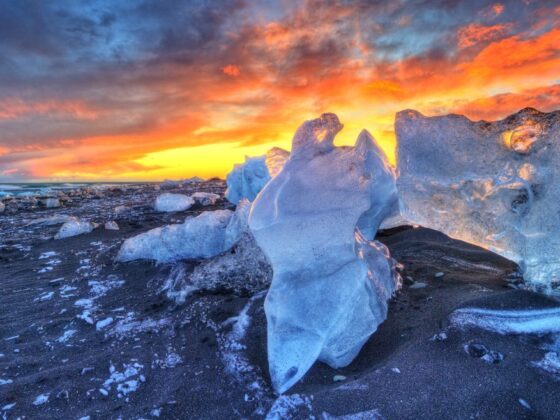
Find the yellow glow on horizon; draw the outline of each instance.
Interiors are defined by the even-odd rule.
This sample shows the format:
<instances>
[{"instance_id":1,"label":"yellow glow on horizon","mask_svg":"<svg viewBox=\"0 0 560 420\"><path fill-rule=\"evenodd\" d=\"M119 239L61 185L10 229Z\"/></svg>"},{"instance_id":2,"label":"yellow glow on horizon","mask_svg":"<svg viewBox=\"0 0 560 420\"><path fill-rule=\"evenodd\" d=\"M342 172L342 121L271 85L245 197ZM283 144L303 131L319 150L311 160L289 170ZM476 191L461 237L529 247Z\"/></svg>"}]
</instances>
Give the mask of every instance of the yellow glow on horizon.
<instances>
[{"instance_id":1,"label":"yellow glow on horizon","mask_svg":"<svg viewBox=\"0 0 560 420\"><path fill-rule=\"evenodd\" d=\"M146 179L153 180L186 178L193 176L199 176L205 178L217 177L224 178L232 168L234 164L244 162L246 156L257 156L265 154L268 150L274 147L280 147L290 151L293 133L283 133L278 141L251 146L244 146L237 143L222 143L191 147L184 147L149 153L135 162L149 167L161 165L161 169L151 171ZM335 144L339 146L346 145L354 145L359 134L365 127L358 122L346 123L344 128L336 138ZM391 164L395 164L395 140L393 132L379 132L373 131L372 133L387 156Z\"/></svg>"}]
</instances>

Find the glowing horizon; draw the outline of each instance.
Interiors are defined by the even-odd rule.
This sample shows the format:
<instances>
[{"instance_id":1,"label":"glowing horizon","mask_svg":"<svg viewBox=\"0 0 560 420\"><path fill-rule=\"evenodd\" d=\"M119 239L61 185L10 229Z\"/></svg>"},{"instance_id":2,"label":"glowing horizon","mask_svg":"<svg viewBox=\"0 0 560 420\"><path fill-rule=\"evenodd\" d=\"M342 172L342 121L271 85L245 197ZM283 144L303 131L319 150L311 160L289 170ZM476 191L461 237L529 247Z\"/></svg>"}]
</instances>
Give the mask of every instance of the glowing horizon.
<instances>
[{"instance_id":1,"label":"glowing horizon","mask_svg":"<svg viewBox=\"0 0 560 420\"><path fill-rule=\"evenodd\" d=\"M376 4L368 1L334 2L307 0L303 2L269 1L256 5L237 0L162 3L146 0L131 4L100 0L87 4L66 1L51 3L0 2L0 75L0 182L95 181L151 181L192 177L224 177L233 165L276 146L289 149L294 130L304 121L325 112L335 112L345 126L335 143L352 145L361 129L370 131L393 161L394 155L394 114L409 107L427 115L461 113L472 119L497 120L528 106L547 112L560 107L560 7L553 1L396 2Z\"/></svg>"}]
</instances>

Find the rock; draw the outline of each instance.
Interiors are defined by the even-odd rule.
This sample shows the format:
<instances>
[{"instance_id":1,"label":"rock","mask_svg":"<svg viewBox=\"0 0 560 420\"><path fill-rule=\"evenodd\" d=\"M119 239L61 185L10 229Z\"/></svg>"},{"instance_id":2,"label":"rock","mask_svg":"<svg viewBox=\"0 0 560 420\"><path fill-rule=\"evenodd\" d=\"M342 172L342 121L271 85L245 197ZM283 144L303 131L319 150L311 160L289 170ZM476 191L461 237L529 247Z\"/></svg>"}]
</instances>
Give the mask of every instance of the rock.
<instances>
[{"instance_id":1,"label":"rock","mask_svg":"<svg viewBox=\"0 0 560 420\"><path fill-rule=\"evenodd\" d=\"M482 344L478 343L471 343L465 346L465 351L470 355L473 357L477 358L481 358L489 352L488 348Z\"/></svg>"},{"instance_id":2,"label":"rock","mask_svg":"<svg viewBox=\"0 0 560 420\"><path fill-rule=\"evenodd\" d=\"M427 287L427 284L423 282L415 282L408 288L413 289L418 289Z\"/></svg>"},{"instance_id":3,"label":"rock","mask_svg":"<svg viewBox=\"0 0 560 420\"><path fill-rule=\"evenodd\" d=\"M387 314L387 301L400 284L394 263L383 243L367 241L374 236L383 217L396 199L394 175L384 154L367 131L360 134L355 147L335 147L332 141L342 126L335 114L323 114L321 118L305 122L295 134L290 158L280 173L268 183L255 200L249 222L252 233L273 266L273 279L265 304L268 327L268 357L273 386L279 392L284 392L296 383L318 359L335 368L348 365Z\"/></svg>"},{"instance_id":4,"label":"rock","mask_svg":"<svg viewBox=\"0 0 560 420\"><path fill-rule=\"evenodd\" d=\"M0 213L3 213L5 210L5 204L2 202L0 202Z\"/></svg>"},{"instance_id":5,"label":"rock","mask_svg":"<svg viewBox=\"0 0 560 420\"><path fill-rule=\"evenodd\" d=\"M181 194L165 193L158 196L155 203L155 210L161 212L179 212L184 211L188 209L195 204L195 200L187 195Z\"/></svg>"},{"instance_id":6,"label":"rock","mask_svg":"<svg viewBox=\"0 0 560 420\"><path fill-rule=\"evenodd\" d=\"M333 378L333 382L339 382L343 381L347 379L346 376L342 375L335 375Z\"/></svg>"},{"instance_id":7,"label":"rock","mask_svg":"<svg viewBox=\"0 0 560 420\"><path fill-rule=\"evenodd\" d=\"M452 237L486 248L515 262L522 268L525 281L535 290L551 293L554 285L560 284L560 240L560 212L556 211L560 198L560 111L542 113L534 109L527 108L502 120L493 122L480 121L474 122L460 115L426 117L413 110L398 112L395 123L399 174L397 181L403 217L411 222L440 231Z\"/></svg>"},{"instance_id":8,"label":"rock","mask_svg":"<svg viewBox=\"0 0 560 420\"><path fill-rule=\"evenodd\" d=\"M220 197L218 194L217 194L205 192L197 192L191 195L191 197L198 203L203 206L215 205L218 199L219 201Z\"/></svg>"},{"instance_id":9,"label":"rock","mask_svg":"<svg viewBox=\"0 0 560 420\"><path fill-rule=\"evenodd\" d=\"M436 272L434 275L435 278L440 278L444 276L446 274L442 272Z\"/></svg>"},{"instance_id":10,"label":"rock","mask_svg":"<svg viewBox=\"0 0 560 420\"><path fill-rule=\"evenodd\" d=\"M237 244L230 250L210 259L203 261L192 270L180 263L175 266L166 280L163 288L166 292L167 297L179 304L183 304L187 296L196 291L201 291L215 293L232 293L242 296L251 296L268 288L272 279L272 269L266 257L256 243L250 232L243 233Z\"/></svg>"}]
</instances>

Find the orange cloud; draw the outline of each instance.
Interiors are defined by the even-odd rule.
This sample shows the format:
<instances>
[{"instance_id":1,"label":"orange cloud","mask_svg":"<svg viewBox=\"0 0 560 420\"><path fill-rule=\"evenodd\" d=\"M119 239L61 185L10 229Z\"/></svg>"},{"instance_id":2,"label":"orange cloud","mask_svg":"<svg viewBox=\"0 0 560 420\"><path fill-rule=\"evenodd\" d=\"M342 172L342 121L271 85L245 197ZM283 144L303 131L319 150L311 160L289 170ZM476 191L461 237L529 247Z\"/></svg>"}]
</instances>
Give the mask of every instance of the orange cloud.
<instances>
[{"instance_id":1,"label":"orange cloud","mask_svg":"<svg viewBox=\"0 0 560 420\"><path fill-rule=\"evenodd\" d=\"M488 26L482 25L477 23L473 23L459 29L458 34L458 44L460 48L467 48L482 42L495 40L501 36L506 32L508 25L499 24Z\"/></svg>"},{"instance_id":2,"label":"orange cloud","mask_svg":"<svg viewBox=\"0 0 560 420\"><path fill-rule=\"evenodd\" d=\"M80 119L92 119L98 117L98 111L93 109L82 101L63 101L54 99L45 101L25 101L20 98L7 98L0 101L0 119L16 119L27 114L68 114Z\"/></svg>"},{"instance_id":3,"label":"orange cloud","mask_svg":"<svg viewBox=\"0 0 560 420\"><path fill-rule=\"evenodd\" d=\"M235 77L239 76L241 72L239 68L240 67L234 66L236 65L229 64L222 69L224 74L228 75L229 76Z\"/></svg>"},{"instance_id":4,"label":"orange cloud","mask_svg":"<svg viewBox=\"0 0 560 420\"><path fill-rule=\"evenodd\" d=\"M494 3L486 8L481 12L482 16L487 19L493 19L499 16L504 12L505 8L505 6L501 3Z\"/></svg>"}]
</instances>

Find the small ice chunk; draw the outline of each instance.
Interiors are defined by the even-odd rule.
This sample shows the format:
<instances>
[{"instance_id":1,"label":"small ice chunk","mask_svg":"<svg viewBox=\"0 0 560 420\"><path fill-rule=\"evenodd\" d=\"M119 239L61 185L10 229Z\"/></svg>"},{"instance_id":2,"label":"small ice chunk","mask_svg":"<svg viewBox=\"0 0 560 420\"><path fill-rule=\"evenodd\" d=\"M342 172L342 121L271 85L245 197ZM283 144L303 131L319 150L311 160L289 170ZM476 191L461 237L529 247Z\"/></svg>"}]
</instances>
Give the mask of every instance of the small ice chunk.
<instances>
[{"instance_id":1,"label":"small ice chunk","mask_svg":"<svg viewBox=\"0 0 560 420\"><path fill-rule=\"evenodd\" d=\"M161 212L179 212L187 210L195 204L195 200L193 198L183 194L165 193L158 196L155 203L155 210Z\"/></svg>"},{"instance_id":2,"label":"small ice chunk","mask_svg":"<svg viewBox=\"0 0 560 420\"><path fill-rule=\"evenodd\" d=\"M34 302L39 301L46 301L52 299L54 295L54 292L50 291L52 292L45 292L38 297L39 298L34 299Z\"/></svg>"},{"instance_id":3,"label":"small ice chunk","mask_svg":"<svg viewBox=\"0 0 560 420\"><path fill-rule=\"evenodd\" d=\"M60 200L57 198L47 198L44 202L46 208L57 208L61 206Z\"/></svg>"},{"instance_id":4,"label":"small ice chunk","mask_svg":"<svg viewBox=\"0 0 560 420\"><path fill-rule=\"evenodd\" d=\"M46 394L41 394L36 397L32 404L36 406L41 405L42 405L48 402L50 394L48 393L44 393Z\"/></svg>"},{"instance_id":5,"label":"small ice chunk","mask_svg":"<svg viewBox=\"0 0 560 420\"><path fill-rule=\"evenodd\" d=\"M79 235L89 233L94 229L94 225L88 221L82 221L75 219L64 223L58 232L55 236L55 239L62 239Z\"/></svg>"},{"instance_id":6,"label":"small ice chunk","mask_svg":"<svg viewBox=\"0 0 560 420\"><path fill-rule=\"evenodd\" d=\"M529 410L531 410L531 406L530 405L525 399L519 398L518 400L521 405L525 408Z\"/></svg>"},{"instance_id":7,"label":"small ice chunk","mask_svg":"<svg viewBox=\"0 0 560 420\"><path fill-rule=\"evenodd\" d=\"M560 355L555 352L547 352L544 356L542 360L537 362L532 362L532 365L552 374L560 375Z\"/></svg>"},{"instance_id":8,"label":"small ice chunk","mask_svg":"<svg viewBox=\"0 0 560 420\"><path fill-rule=\"evenodd\" d=\"M108 221L104 224L104 228L107 230L119 230L119 226L118 226L117 222L113 221Z\"/></svg>"},{"instance_id":9,"label":"small ice chunk","mask_svg":"<svg viewBox=\"0 0 560 420\"><path fill-rule=\"evenodd\" d=\"M77 333L77 330L73 330L71 329L66 331L65 331L62 336L57 339L58 342L61 343L65 343L73 336Z\"/></svg>"},{"instance_id":10,"label":"small ice chunk","mask_svg":"<svg viewBox=\"0 0 560 420\"><path fill-rule=\"evenodd\" d=\"M227 184L226 199L232 203L236 204L243 198L253 201L257 195L268 182L273 177L281 171L289 156L289 152L276 147L268 151L266 155L255 157L246 157L244 164L236 164L233 169L227 176L226 180Z\"/></svg>"},{"instance_id":11,"label":"small ice chunk","mask_svg":"<svg viewBox=\"0 0 560 420\"><path fill-rule=\"evenodd\" d=\"M112 317L108 317L108 318L101 320L96 323L96 330L100 331L101 330L105 328L113 322L113 318Z\"/></svg>"},{"instance_id":12,"label":"small ice chunk","mask_svg":"<svg viewBox=\"0 0 560 420\"><path fill-rule=\"evenodd\" d=\"M125 262L140 259L150 259L160 262L169 262L184 259L190 259L209 258L217 255L231 248L239 239L241 235L247 228L247 220L250 204L244 199L238 205L235 213L228 210L219 210L202 213L196 217L187 219L183 224L169 225L161 228L157 228L128 239L123 244L117 256L117 261Z\"/></svg>"}]
</instances>

